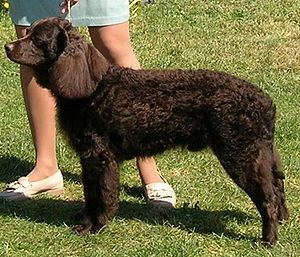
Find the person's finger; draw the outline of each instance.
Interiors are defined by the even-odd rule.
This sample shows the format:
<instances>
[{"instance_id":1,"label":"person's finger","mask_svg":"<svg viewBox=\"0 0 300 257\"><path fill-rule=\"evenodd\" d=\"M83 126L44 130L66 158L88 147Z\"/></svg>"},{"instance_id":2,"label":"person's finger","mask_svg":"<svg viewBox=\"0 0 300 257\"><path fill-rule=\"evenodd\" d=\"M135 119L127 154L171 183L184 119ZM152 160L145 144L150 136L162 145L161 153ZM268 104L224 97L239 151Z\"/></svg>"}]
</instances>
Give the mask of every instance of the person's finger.
<instances>
[{"instance_id":1,"label":"person's finger","mask_svg":"<svg viewBox=\"0 0 300 257\"><path fill-rule=\"evenodd\" d=\"M71 7L72 6L79 2L79 0L65 0L63 1L62 1L59 5L61 9L61 13L63 13L63 14L69 11L68 8L69 10L69 3Z\"/></svg>"}]
</instances>

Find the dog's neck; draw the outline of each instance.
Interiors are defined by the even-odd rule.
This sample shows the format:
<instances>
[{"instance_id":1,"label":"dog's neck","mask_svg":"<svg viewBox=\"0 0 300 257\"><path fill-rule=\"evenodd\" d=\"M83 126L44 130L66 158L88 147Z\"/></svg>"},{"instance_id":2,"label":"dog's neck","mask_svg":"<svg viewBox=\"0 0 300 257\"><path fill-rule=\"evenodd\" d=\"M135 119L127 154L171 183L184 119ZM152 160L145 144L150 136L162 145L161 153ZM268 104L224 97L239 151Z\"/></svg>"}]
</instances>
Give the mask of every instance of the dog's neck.
<instances>
[{"instance_id":1,"label":"dog's neck","mask_svg":"<svg viewBox=\"0 0 300 257\"><path fill-rule=\"evenodd\" d=\"M52 60L47 63L34 68L37 81L41 86L50 90L54 96L72 99L81 99L86 98L95 92L100 82L107 73L113 68L100 52L99 53L95 47L84 42L82 38L76 38L76 40L65 48L64 52L59 55L57 59Z\"/></svg>"},{"instance_id":2,"label":"dog's neck","mask_svg":"<svg viewBox=\"0 0 300 257\"><path fill-rule=\"evenodd\" d=\"M52 65L41 65L43 66L34 67L33 69L35 76L36 79L38 84L45 88L49 88L50 85L49 85L51 70L52 69L48 67L52 67Z\"/></svg>"}]
</instances>

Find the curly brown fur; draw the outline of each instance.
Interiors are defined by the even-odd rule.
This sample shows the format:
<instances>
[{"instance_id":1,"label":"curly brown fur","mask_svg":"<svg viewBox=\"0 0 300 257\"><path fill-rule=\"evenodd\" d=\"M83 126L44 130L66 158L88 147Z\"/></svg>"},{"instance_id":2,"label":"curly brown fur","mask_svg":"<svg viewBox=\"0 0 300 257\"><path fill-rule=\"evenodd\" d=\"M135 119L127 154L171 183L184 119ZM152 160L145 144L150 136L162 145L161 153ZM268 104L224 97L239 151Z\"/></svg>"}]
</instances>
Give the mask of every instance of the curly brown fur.
<instances>
[{"instance_id":1,"label":"curly brown fur","mask_svg":"<svg viewBox=\"0 0 300 257\"><path fill-rule=\"evenodd\" d=\"M38 81L42 86L49 89L56 98L59 122L74 149L81 158L85 201L85 210L83 214L83 222L75 228L78 233L83 234L100 230L116 212L118 204L118 165L124 161L136 157L151 156L175 147L185 147L191 151L199 151L207 146L211 148L228 174L251 198L261 215L263 223L262 240L270 245L275 245L278 235L278 221L289 218L284 196L284 176L280 168L279 156L274 146L275 106L270 98L254 85L226 73L206 70L187 71L183 70L137 70L113 66L91 45L85 42L78 32L67 21L56 18L49 18L35 23L24 38L6 45L6 51L9 58L15 62L33 67Z\"/></svg>"}]
</instances>

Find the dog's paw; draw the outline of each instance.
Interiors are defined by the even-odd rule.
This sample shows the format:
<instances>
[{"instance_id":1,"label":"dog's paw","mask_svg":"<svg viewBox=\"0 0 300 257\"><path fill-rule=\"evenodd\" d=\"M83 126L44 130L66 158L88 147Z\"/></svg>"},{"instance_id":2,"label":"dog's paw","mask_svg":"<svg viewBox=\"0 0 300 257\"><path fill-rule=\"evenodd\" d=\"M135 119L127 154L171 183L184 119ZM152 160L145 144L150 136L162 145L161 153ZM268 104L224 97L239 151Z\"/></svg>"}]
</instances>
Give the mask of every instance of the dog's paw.
<instances>
[{"instance_id":1,"label":"dog's paw","mask_svg":"<svg viewBox=\"0 0 300 257\"><path fill-rule=\"evenodd\" d=\"M104 225L102 224L96 224L95 226L94 224L91 230L91 233L95 234L96 233L101 233L106 227L105 223Z\"/></svg>"},{"instance_id":2,"label":"dog's paw","mask_svg":"<svg viewBox=\"0 0 300 257\"><path fill-rule=\"evenodd\" d=\"M272 242L263 240L264 239L262 239L258 242L260 246L268 248L273 248L275 246L276 242L277 241Z\"/></svg>"},{"instance_id":3,"label":"dog's paw","mask_svg":"<svg viewBox=\"0 0 300 257\"><path fill-rule=\"evenodd\" d=\"M261 245L268 248L271 248L275 246L278 240L277 235L275 234L271 234L264 238L264 237L261 239L260 244Z\"/></svg>"},{"instance_id":4,"label":"dog's paw","mask_svg":"<svg viewBox=\"0 0 300 257\"><path fill-rule=\"evenodd\" d=\"M78 213L74 215L74 217L79 224L74 226L72 229L74 232L80 235L85 235L89 233L92 230L93 224L90 217L87 215L86 214L85 209L84 209Z\"/></svg>"},{"instance_id":5,"label":"dog's paw","mask_svg":"<svg viewBox=\"0 0 300 257\"><path fill-rule=\"evenodd\" d=\"M106 226L106 224L103 224L97 221L98 222L92 222L92 219L87 215L86 216L85 212L80 212L82 213L77 214L77 219L78 217L79 221L80 224L74 226L73 229L74 232L80 235L85 235L89 233L97 233L102 231ZM98 220L97 218L94 219Z\"/></svg>"},{"instance_id":6,"label":"dog's paw","mask_svg":"<svg viewBox=\"0 0 300 257\"><path fill-rule=\"evenodd\" d=\"M79 224L74 226L73 229L74 232L80 235L85 235L89 233L95 234L96 233L100 232L106 227L106 223L104 222L100 222L101 220L103 221L103 219L101 219L101 216L93 217L87 213L86 209L84 207L84 209L74 215L74 217Z\"/></svg>"},{"instance_id":7,"label":"dog's paw","mask_svg":"<svg viewBox=\"0 0 300 257\"><path fill-rule=\"evenodd\" d=\"M91 225L87 225L79 224L80 225L75 225L72 229L75 233L82 236L86 235L90 232L92 227Z\"/></svg>"},{"instance_id":8,"label":"dog's paw","mask_svg":"<svg viewBox=\"0 0 300 257\"><path fill-rule=\"evenodd\" d=\"M91 233L93 234L102 232L106 227L106 225L100 224L90 225L92 224L87 225L79 224L80 225L75 225L72 230L77 234L83 236L89 234L87 233Z\"/></svg>"}]
</instances>

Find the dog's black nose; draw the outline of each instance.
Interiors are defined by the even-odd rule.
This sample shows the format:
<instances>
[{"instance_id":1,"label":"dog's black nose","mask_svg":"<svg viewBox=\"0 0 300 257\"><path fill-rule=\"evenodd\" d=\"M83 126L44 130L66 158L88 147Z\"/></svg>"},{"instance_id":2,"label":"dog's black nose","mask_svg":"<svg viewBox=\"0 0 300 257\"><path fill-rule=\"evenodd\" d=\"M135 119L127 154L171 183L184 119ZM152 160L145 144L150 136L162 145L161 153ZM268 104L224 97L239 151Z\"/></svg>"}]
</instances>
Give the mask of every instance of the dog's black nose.
<instances>
[{"instance_id":1,"label":"dog's black nose","mask_svg":"<svg viewBox=\"0 0 300 257\"><path fill-rule=\"evenodd\" d=\"M10 43L6 43L8 44L5 44L5 48L6 52L10 52L13 51L14 47L14 44Z\"/></svg>"}]
</instances>

